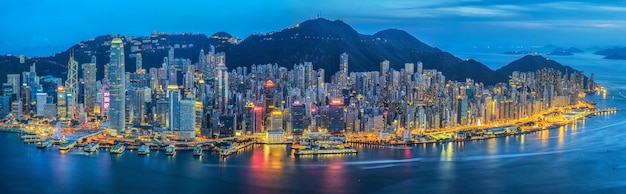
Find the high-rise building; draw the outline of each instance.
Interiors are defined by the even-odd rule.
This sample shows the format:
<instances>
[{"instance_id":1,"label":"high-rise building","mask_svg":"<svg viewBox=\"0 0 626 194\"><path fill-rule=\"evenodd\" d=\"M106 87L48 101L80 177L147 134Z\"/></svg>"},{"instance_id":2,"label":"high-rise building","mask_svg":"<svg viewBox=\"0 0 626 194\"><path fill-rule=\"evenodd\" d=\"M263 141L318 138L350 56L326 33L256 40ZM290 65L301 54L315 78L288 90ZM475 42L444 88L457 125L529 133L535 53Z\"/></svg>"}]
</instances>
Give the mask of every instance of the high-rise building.
<instances>
[{"instance_id":1,"label":"high-rise building","mask_svg":"<svg viewBox=\"0 0 626 194\"><path fill-rule=\"evenodd\" d=\"M124 45L123 41L119 38L114 38L111 43L110 59L109 66L108 77L110 81L110 105L109 109L110 131L111 135L116 136L117 132L125 129L125 117L126 119L125 110L125 68L124 49Z\"/></svg>"},{"instance_id":2,"label":"high-rise building","mask_svg":"<svg viewBox=\"0 0 626 194\"><path fill-rule=\"evenodd\" d=\"M305 110L305 105L299 102L300 101L296 101L292 104L291 111L291 119L292 123L293 135L301 135L303 132L305 128L304 118L306 113Z\"/></svg>"},{"instance_id":3,"label":"high-rise building","mask_svg":"<svg viewBox=\"0 0 626 194\"><path fill-rule=\"evenodd\" d=\"M47 93L37 93L36 96L36 115L39 117L43 117L45 113L45 106L47 103Z\"/></svg>"},{"instance_id":4,"label":"high-rise building","mask_svg":"<svg viewBox=\"0 0 626 194\"><path fill-rule=\"evenodd\" d=\"M168 54L168 61L167 65L169 66L173 66L174 64L174 49L173 47L169 47Z\"/></svg>"},{"instance_id":5,"label":"high-rise building","mask_svg":"<svg viewBox=\"0 0 626 194\"><path fill-rule=\"evenodd\" d=\"M217 68L216 66L217 74L217 75L215 79L217 84L217 95L218 99L217 101L218 105L218 109L223 113L227 112L226 111L226 107L228 106L229 89L229 85L227 68L224 63L218 63Z\"/></svg>"},{"instance_id":6,"label":"high-rise building","mask_svg":"<svg viewBox=\"0 0 626 194\"><path fill-rule=\"evenodd\" d=\"M343 52L340 56L340 65L338 75L338 82L339 86L341 89L345 89L349 84L348 83L348 54L344 53Z\"/></svg>"},{"instance_id":7,"label":"high-rise building","mask_svg":"<svg viewBox=\"0 0 626 194\"><path fill-rule=\"evenodd\" d=\"M181 100L180 89L175 85L170 85L167 90L168 94L168 128L172 131L176 131L180 130L179 118L180 106L180 98Z\"/></svg>"},{"instance_id":8,"label":"high-rise building","mask_svg":"<svg viewBox=\"0 0 626 194\"><path fill-rule=\"evenodd\" d=\"M59 86L57 90L57 117L58 115L59 119L63 119L66 118L67 112L67 101L66 96L67 98L67 93L64 87L63 86Z\"/></svg>"},{"instance_id":9,"label":"high-rise building","mask_svg":"<svg viewBox=\"0 0 626 194\"><path fill-rule=\"evenodd\" d=\"M281 110L275 109L277 110L273 110L271 114L271 125L270 130L283 130L283 114Z\"/></svg>"},{"instance_id":10,"label":"high-rise building","mask_svg":"<svg viewBox=\"0 0 626 194\"><path fill-rule=\"evenodd\" d=\"M141 69L143 69L142 62L142 55L141 53L137 53L135 54L136 64L136 72L137 72Z\"/></svg>"},{"instance_id":11,"label":"high-rise building","mask_svg":"<svg viewBox=\"0 0 626 194\"><path fill-rule=\"evenodd\" d=\"M68 63L68 67L67 78L65 82L65 89L68 97L72 97L69 99L67 99L68 115L70 115L70 118L73 118L73 114L77 106L78 102L78 67L78 62L74 60L73 50L70 54L70 57Z\"/></svg>"},{"instance_id":12,"label":"high-rise building","mask_svg":"<svg viewBox=\"0 0 626 194\"><path fill-rule=\"evenodd\" d=\"M11 101L19 99L20 95L20 86L21 88L20 79L20 74L7 74L7 83L10 83L12 86L12 95L8 97L10 97Z\"/></svg>"},{"instance_id":13,"label":"high-rise building","mask_svg":"<svg viewBox=\"0 0 626 194\"><path fill-rule=\"evenodd\" d=\"M417 72L418 74L422 74L423 72L423 64L421 61L417 63Z\"/></svg>"},{"instance_id":14,"label":"high-rise building","mask_svg":"<svg viewBox=\"0 0 626 194\"><path fill-rule=\"evenodd\" d=\"M344 103L340 100L342 99L333 99L329 104L329 121L330 119L329 132L330 132L334 134L338 134L343 133L345 129L344 118Z\"/></svg>"},{"instance_id":15,"label":"high-rise building","mask_svg":"<svg viewBox=\"0 0 626 194\"><path fill-rule=\"evenodd\" d=\"M83 71L84 92L83 96L84 100L83 101L85 109L85 111L89 114L94 114L94 108L96 103L97 91L96 68L96 64L94 63L86 63L82 65Z\"/></svg>"},{"instance_id":16,"label":"high-rise building","mask_svg":"<svg viewBox=\"0 0 626 194\"><path fill-rule=\"evenodd\" d=\"M184 100L180 100L179 105L179 114L177 117L179 120L179 130L180 132L179 139L184 140L188 139L192 139L196 137L195 128L195 120L196 116L195 107L195 102L191 100L186 99Z\"/></svg>"}]
</instances>

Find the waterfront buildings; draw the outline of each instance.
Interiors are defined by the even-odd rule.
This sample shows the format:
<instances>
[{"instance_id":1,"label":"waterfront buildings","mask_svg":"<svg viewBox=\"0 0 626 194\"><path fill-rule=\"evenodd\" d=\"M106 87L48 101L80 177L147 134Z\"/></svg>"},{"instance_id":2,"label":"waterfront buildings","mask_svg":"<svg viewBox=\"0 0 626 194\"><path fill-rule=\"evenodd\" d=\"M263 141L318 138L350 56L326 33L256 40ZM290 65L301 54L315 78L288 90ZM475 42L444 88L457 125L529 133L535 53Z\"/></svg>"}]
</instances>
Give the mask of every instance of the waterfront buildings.
<instances>
[{"instance_id":1,"label":"waterfront buildings","mask_svg":"<svg viewBox=\"0 0 626 194\"><path fill-rule=\"evenodd\" d=\"M408 139L407 131L420 132L441 128L472 125L484 125L531 116L552 107L570 105L578 100L580 92L593 90L595 83L590 79L585 79L582 72L561 72L551 69L543 69L532 72L513 72L510 82L487 86L469 79L462 81L447 80L443 74L435 69L423 69L424 64L418 60L396 65L387 60L380 62L380 71L360 72L349 72L349 53L343 53L337 56L339 69L332 77L325 77L325 69L314 69L312 62L305 62L288 67L281 67L276 64L255 64L248 67L226 67L226 53L217 52L213 46L201 50L197 62L174 55L181 46L162 45L163 59L156 64L136 62L134 72L125 72L124 43L136 41L122 37L113 39L110 43L110 60L105 69L104 79L97 80L97 67L95 58L82 65L82 89L76 94L67 90L71 82L50 76L38 76L32 71L8 76L9 80L3 86L0 98L0 112L5 116L36 116L59 120L72 121L78 119L87 122L95 120L109 122L110 135L121 135L125 129L142 128L165 134L178 140L190 140L200 136L210 138L262 134L276 143L280 137L300 137L312 132L327 132L334 135L365 132L395 133ZM76 114L80 108L70 106L77 98L82 100L86 114ZM141 49L133 48L132 53L136 60L141 60ZM70 65L78 62L70 59Z\"/></svg>"}]
</instances>

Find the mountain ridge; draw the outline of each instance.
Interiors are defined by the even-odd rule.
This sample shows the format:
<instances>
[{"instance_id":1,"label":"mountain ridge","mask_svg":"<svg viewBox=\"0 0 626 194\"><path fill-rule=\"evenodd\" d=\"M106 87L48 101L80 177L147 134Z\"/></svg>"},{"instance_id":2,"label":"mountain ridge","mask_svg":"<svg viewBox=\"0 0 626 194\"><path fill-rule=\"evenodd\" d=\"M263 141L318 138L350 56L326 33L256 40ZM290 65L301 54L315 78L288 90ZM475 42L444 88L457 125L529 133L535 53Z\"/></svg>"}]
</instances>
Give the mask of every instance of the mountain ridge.
<instances>
[{"instance_id":1,"label":"mountain ridge","mask_svg":"<svg viewBox=\"0 0 626 194\"><path fill-rule=\"evenodd\" d=\"M100 71L108 61L108 56L110 41L113 37L121 37L125 44L126 72L135 72L135 58L131 58L129 54L136 53L138 49L142 55L143 68L160 67L170 47L175 47L175 58L188 58L193 63L197 62L200 49L207 50L211 45L215 46L217 52L226 52L226 64L229 69L240 66L250 66L254 64L279 64L279 66L290 67L295 64L307 61L313 62L314 68L325 68L327 79L338 70L340 54L346 52L349 56L349 71L378 71L380 62L384 60L390 60L390 67L398 70L404 67L404 63L416 63L420 61L424 64L424 69L436 69L444 74L449 80L465 81L467 77L490 86L499 82L506 82L508 75L504 75L475 60L463 60L449 53L428 45L403 30L395 29L385 29L371 35L361 34L339 19L332 21L321 18L305 21L290 28L262 34L252 34L242 41L234 44L228 41L233 37L225 32L217 32L210 36L202 34L172 34L156 33L146 36L124 36L114 34L99 36L76 44L64 51L47 57L26 58L25 64L37 63L37 72L46 75L51 75L65 79L66 75L66 67L70 51L74 51L75 59L81 64L91 62L91 55L95 55L97 59L97 78L101 79L105 71ZM28 71L28 65L21 65L19 69L6 70L0 70L0 72ZM5 60L14 64L16 60ZM0 81L7 78L3 77Z\"/></svg>"}]
</instances>

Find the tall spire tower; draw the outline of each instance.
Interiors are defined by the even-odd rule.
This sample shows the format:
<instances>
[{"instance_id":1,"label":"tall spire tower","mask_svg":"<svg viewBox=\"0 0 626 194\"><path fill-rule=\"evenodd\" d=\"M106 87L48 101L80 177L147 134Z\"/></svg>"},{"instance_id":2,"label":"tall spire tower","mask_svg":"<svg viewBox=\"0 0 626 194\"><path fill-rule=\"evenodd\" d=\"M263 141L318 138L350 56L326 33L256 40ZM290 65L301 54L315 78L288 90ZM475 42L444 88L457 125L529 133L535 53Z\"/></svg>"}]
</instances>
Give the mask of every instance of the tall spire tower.
<instances>
[{"instance_id":1,"label":"tall spire tower","mask_svg":"<svg viewBox=\"0 0 626 194\"><path fill-rule=\"evenodd\" d=\"M125 111L125 80L124 76L125 71L124 48L123 42L120 38L116 38L111 41L110 56L110 61L108 67L108 77L110 80L110 105L109 110L110 132L111 136L116 136L118 131L123 131L125 128L125 118L126 120Z\"/></svg>"},{"instance_id":2,"label":"tall spire tower","mask_svg":"<svg viewBox=\"0 0 626 194\"><path fill-rule=\"evenodd\" d=\"M70 97L67 102L68 108L67 116L68 118L72 118L73 117L74 109L75 109L78 102L78 97L77 99L78 91L78 62L74 60L74 54L73 50L71 50L69 59L68 64L68 75L67 79L65 83L65 87L67 95L67 97Z\"/></svg>"}]
</instances>

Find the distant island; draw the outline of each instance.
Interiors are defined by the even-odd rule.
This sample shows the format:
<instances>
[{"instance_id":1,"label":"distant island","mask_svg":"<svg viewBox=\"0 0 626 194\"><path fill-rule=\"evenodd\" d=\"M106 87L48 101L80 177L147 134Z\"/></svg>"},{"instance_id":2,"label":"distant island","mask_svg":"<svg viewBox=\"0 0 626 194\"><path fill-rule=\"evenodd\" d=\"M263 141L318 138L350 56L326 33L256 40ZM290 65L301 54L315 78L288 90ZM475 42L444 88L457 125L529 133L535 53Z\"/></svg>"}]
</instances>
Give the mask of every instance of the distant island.
<instances>
[{"instance_id":1,"label":"distant island","mask_svg":"<svg viewBox=\"0 0 626 194\"><path fill-rule=\"evenodd\" d=\"M541 52L535 51L507 51L502 54L518 55L537 55L541 54Z\"/></svg>"},{"instance_id":2,"label":"distant island","mask_svg":"<svg viewBox=\"0 0 626 194\"><path fill-rule=\"evenodd\" d=\"M600 50L594 53L595 54L605 56L602 58L606 59L621 60L626 60L626 47L621 47L623 48L617 47L613 48L612 48L601 50Z\"/></svg>"},{"instance_id":3,"label":"distant island","mask_svg":"<svg viewBox=\"0 0 626 194\"><path fill-rule=\"evenodd\" d=\"M551 52L547 55L567 56L573 55L573 53L582 53L583 51L579 49L574 47L571 47L567 49L560 48L556 48Z\"/></svg>"}]
</instances>

